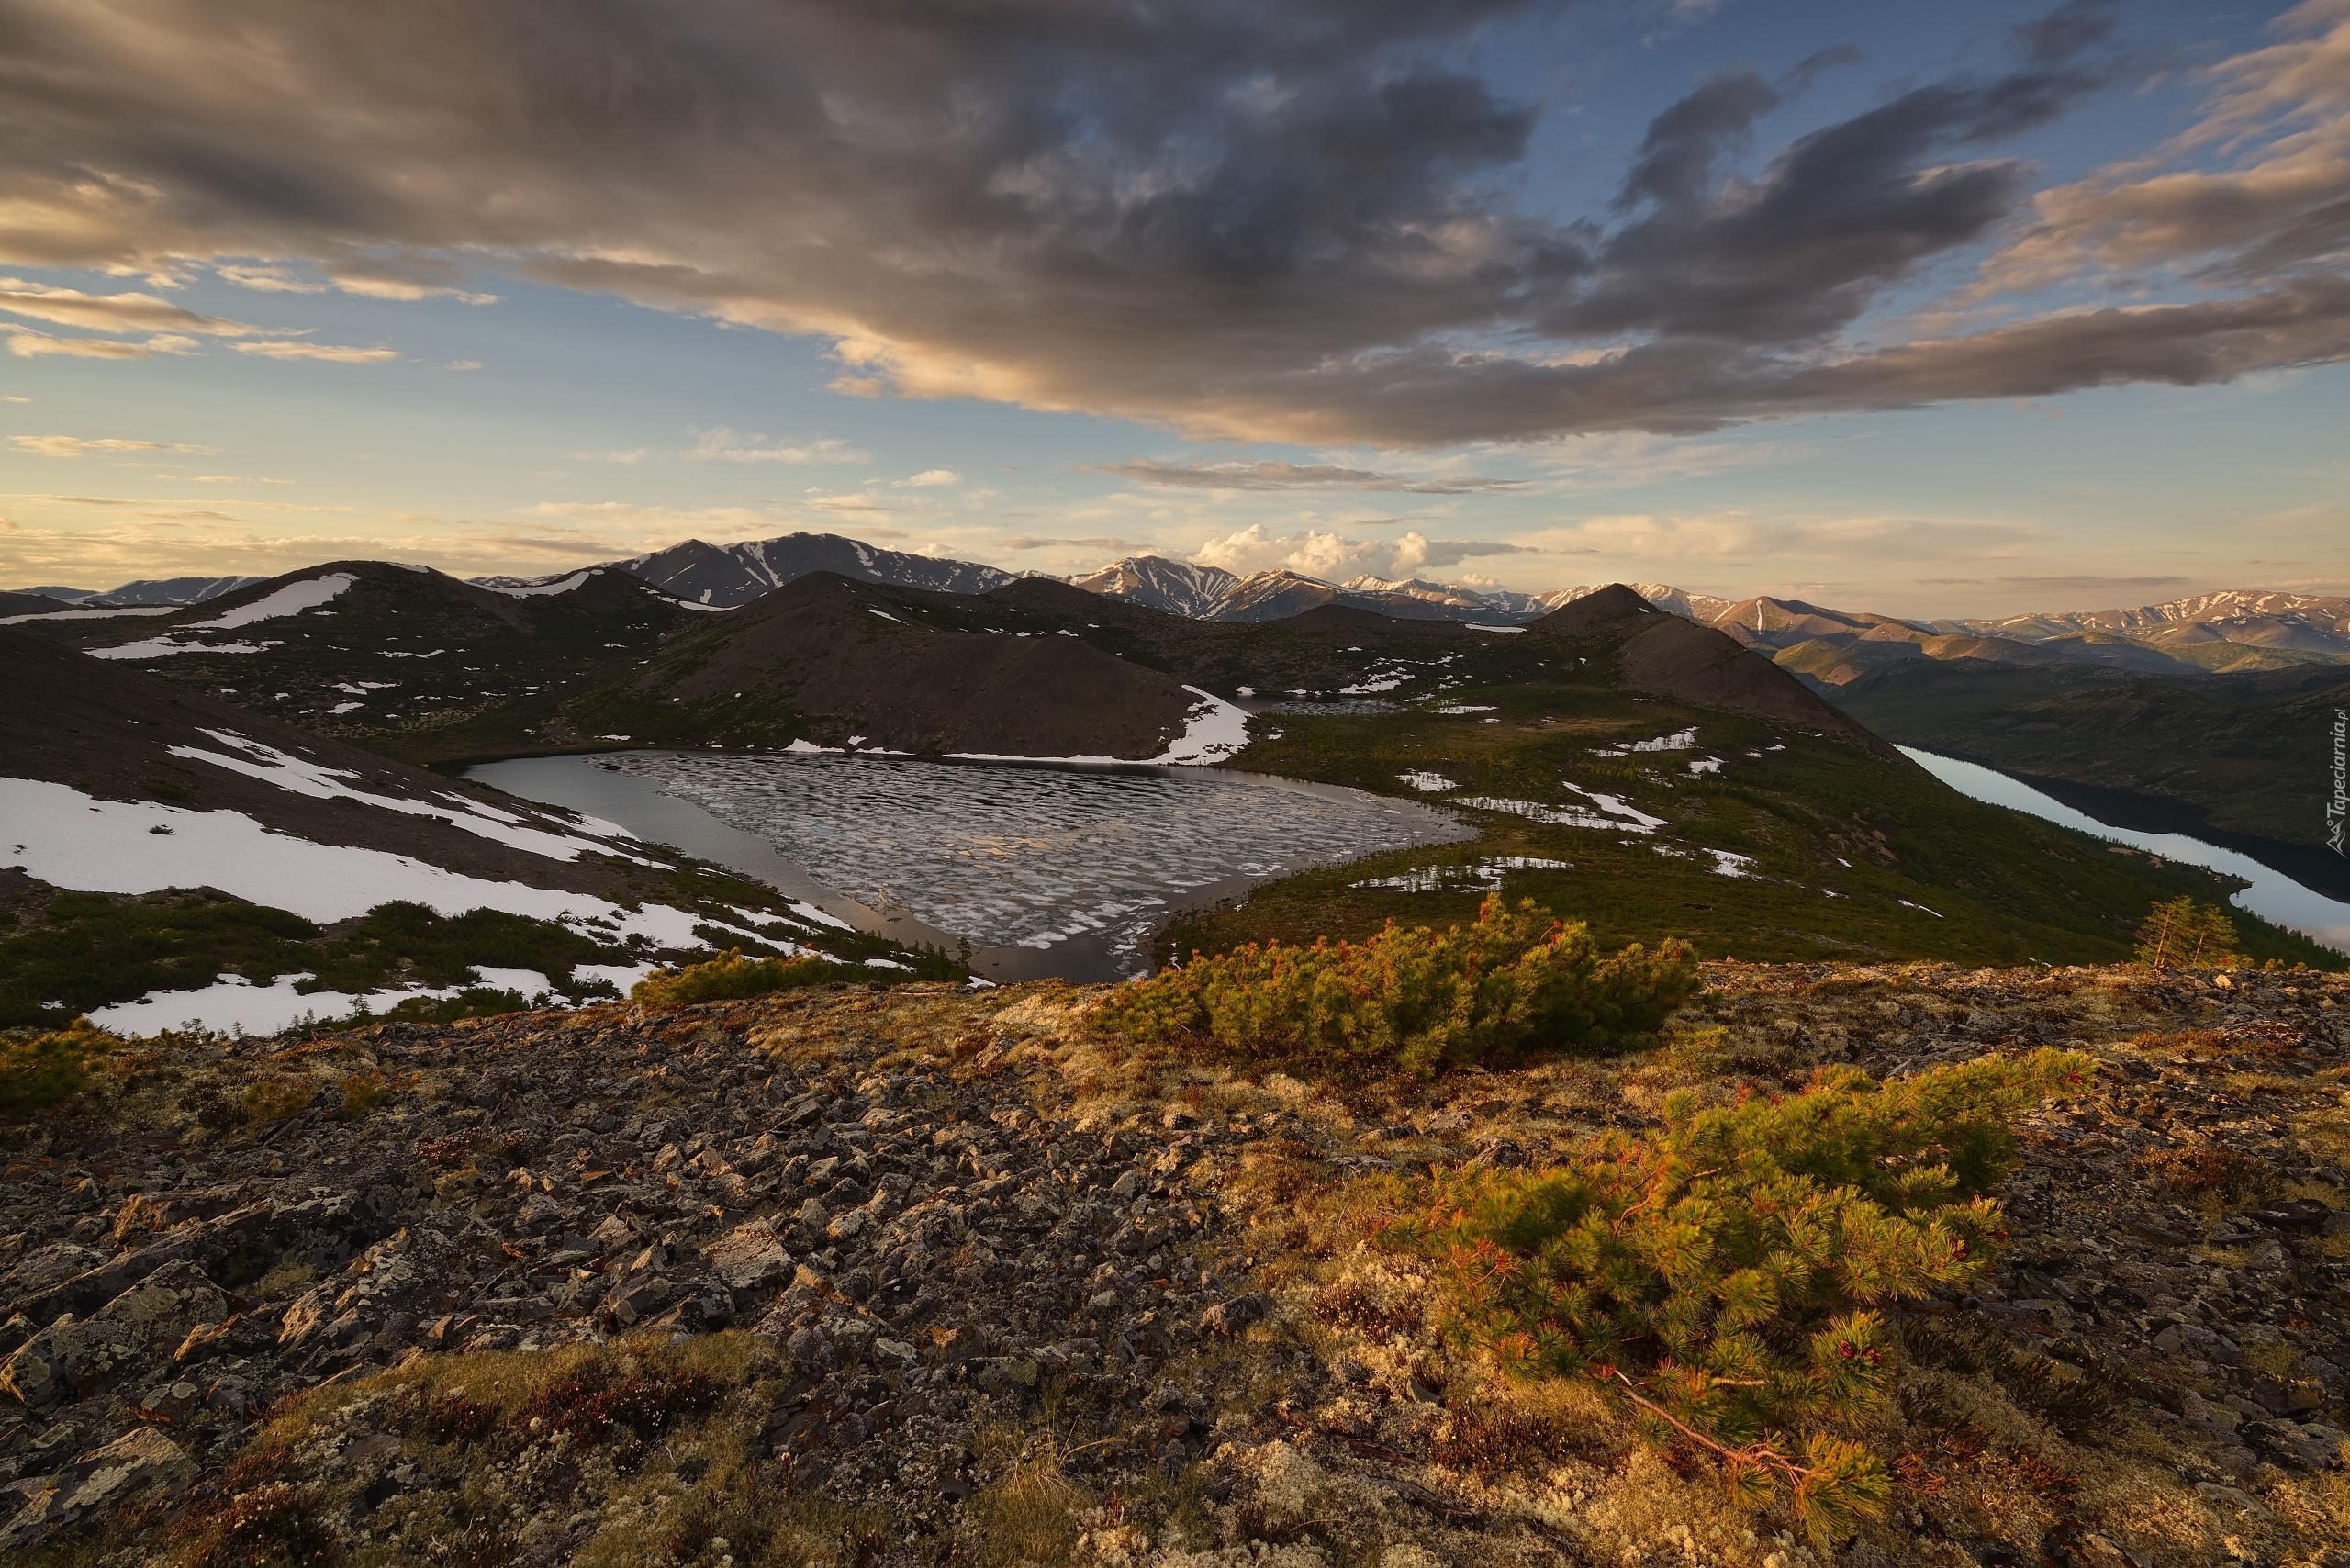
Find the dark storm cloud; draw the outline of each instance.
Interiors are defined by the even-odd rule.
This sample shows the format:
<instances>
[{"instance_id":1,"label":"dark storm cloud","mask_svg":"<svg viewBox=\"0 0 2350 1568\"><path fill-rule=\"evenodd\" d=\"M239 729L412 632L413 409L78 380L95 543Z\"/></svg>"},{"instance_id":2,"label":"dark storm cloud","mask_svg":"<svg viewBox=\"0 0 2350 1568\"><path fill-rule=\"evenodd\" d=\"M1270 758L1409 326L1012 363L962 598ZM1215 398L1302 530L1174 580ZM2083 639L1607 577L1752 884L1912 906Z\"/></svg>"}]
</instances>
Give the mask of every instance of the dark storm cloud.
<instances>
[{"instance_id":1,"label":"dark storm cloud","mask_svg":"<svg viewBox=\"0 0 2350 1568\"><path fill-rule=\"evenodd\" d=\"M295 0L0 0L0 262L181 273L210 262L307 263L359 293L478 299L481 274L501 272L832 342L850 391L980 398L1150 419L1201 434L1416 445L1609 429L1695 430L1756 417L2154 379L2192 382L2343 352L2327 275L2281 281L2248 263L2240 300L2029 321L1966 337L1857 351L1841 335L1895 286L1998 230L2031 194L2028 171L1996 144L2062 113L2106 80L2104 12L2071 6L2017 33L2005 74L1926 83L1786 143L1750 179L1736 169L1757 129L1844 54L1828 50L1775 83L1737 74L1708 83L1656 118L1607 218L1563 224L1530 217L1507 196L1537 120L1475 72L1475 45L1491 28L1538 22L1546 0L1207 0L1158 6L1085 0L426 1L360 8Z\"/></svg>"},{"instance_id":2,"label":"dark storm cloud","mask_svg":"<svg viewBox=\"0 0 2350 1568\"><path fill-rule=\"evenodd\" d=\"M1542 324L1562 338L1645 332L1741 344L1797 344L1841 330L1919 263L1981 238L2013 211L2026 188L2027 168L2016 160L1956 161L1965 153L2053 119L2103 83L2102 73L2076 57L2104 37L2097 25L2061 26L2053 18L2040 25L2018 70L1983 83L1942 82L1915 88L1879 106L1795 140L1756 182L1721 181L1718 164L1783 97L1751 72L1708 82L1657 117L1617 201L1619 208L1648 208L1600 246L1591 284Z\"/></svg>"}]
</instances>

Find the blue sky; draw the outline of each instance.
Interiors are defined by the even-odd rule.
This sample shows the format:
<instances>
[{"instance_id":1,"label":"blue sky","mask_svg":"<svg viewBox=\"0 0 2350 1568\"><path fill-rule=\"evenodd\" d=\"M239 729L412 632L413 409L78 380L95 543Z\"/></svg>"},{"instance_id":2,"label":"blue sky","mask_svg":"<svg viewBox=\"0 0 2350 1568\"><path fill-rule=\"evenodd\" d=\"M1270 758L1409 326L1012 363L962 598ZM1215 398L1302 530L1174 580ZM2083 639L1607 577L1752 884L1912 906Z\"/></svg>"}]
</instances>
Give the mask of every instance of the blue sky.
<instances>
[{"instance_id":1,"label":"blue sky","mask_svg":"<svg viewBox=\"0 0 2350 1568\"><path fill-rule=\"evenodd\" d=\"M1724 4L1464 7L1459 26L1373 21L1341 59L1289 17L1225 6L1193 36L1070 39L1065 16L992 53L924 39L771 33L764 13L717 58L675 40L648 6L607 41L632 62L677 44L670 69L580 140L554 133L580 89L529 50L471 50L473 81L426 73L446 34L364 39L391 64L352 83L346 33L315 37L304 7L253 5L243 34L141 6L142 34L83 25L107 5L50 7L37 62L73 82L0 137L0 306L11 311L0 386L0 587L285 569L337 556L394 556L467 574L546 572L677 543L810 531L1059 574L1140 552L1330 577L1410 575L1537 589L1624 578L1926 616L2106 607L2226 587L2350 589L2350 374L2341 204L2350 199L2350 4L2245 9ZM288 61L299 88L274 105L250 84L260 54ZM1872 141L1915 132L1906 161L1868 167ZM1660 147L1697 171L1669 186Z\"/></svg>"}]
</instances>

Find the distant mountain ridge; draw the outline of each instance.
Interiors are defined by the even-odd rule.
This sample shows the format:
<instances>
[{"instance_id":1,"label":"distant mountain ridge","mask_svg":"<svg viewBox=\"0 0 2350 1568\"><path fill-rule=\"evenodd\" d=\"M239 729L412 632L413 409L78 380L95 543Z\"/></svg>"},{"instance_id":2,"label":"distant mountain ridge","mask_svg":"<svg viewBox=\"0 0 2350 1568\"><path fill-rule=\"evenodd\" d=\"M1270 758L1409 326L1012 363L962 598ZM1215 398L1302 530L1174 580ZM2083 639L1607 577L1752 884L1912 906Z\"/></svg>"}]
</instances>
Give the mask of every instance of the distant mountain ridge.
<instances>
[{"instance_id":1,"label":"distant mountain ridge","mask_svg":"<svg viewBox=\"0 0 2350 1568\"><path fill-rule=\"evenodd\" d=\"M44 586L17 590L17 595L52 599L75 607L104 608L191 605L227 594L268 579L251 576L186 577L165 579L139 579L103 592L56 586Z\"/></svg>"},{"instance_id":2,"label":"distant mountain ridge","mask_svg":"<svg viewBox=\"0 0 2350 1568\"><path fill-rule=\"evenodd\" d=\"M797 532L771 539L716 546L693 539L657 552L608 564L691 604L718 610L743 606L813 572L831 572L853 580L947 592L979 593L1015 581L1015 574L982 565L888 550L838 535ZM479 586L509 590L552 579L473 578Z\"/></svg>"},{"instance_id":3,"label":"distant mountain ridge","mask_svg":"<svg viewBox=\"0 0 2350 1568\"><path fill-rule=\"evenodd\" d=\"M1917 658L2034 666L2055 663L2157 677L2251 672L2350 661L2350 599L2258 589L2225 589L2135 608L1968 619L1906 619L1763 595L1732 600L1655 582L1628 585L1651 603L1760 651L1818 691L1841 687L1896 662ZM1286 619L1327 606L1401 619L1523 626L1595 592L1602 585L1579 585L1539 593L1366 574L1336 583L1280 567L1244 575L1217 566L1145 554L1058 580L1096 595L1191 620L1247 622ZM830 572L854 581L965 595L984 594L1030 576L990 566L884 548L840 535L801 532L719 546L697 539L605 566L651 585L696 610L737 609L812 573ZM239 591L266 579L231 577L140 579L105 593L59 587L27 588L0 608L14 615L41 613L50 601L84 609L191 605ZM532 578L488 577L470 581L503 592L547 591L567 575Z\"/></svg>"}]
</instances>

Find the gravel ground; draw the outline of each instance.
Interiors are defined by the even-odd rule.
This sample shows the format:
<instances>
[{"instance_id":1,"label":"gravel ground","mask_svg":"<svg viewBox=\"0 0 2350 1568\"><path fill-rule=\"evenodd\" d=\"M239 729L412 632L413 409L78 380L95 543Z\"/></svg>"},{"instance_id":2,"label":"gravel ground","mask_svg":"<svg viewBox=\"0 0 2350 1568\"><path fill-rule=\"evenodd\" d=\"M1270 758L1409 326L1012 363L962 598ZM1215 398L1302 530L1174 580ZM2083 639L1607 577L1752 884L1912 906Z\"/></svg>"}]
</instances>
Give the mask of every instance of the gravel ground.
<instances>
[{"instance_id":1,"label":"gravel ground","mask_svg":"<svg viewBox=\"0 0 2350 1568\"><path fill-rule=\"evenodd\" d=\"M65 1113L0 1136L0 1559L142 1562L1247 1563L2350 1563L2350 1481L2342 1472L2350 1292L2344 985L2303 975L2162 980L2136 971L1718 966L1685 1022L1723 1030L1694 1048L1337 1089L1113 1050L1086 1032L1087 988L836 990L655 1014L627 1005L280 1041L142 1046ZM1509 1385L1442 1338L1425 1282L1364 1242L1363 1177L1464 1160L1536 1164L1598 1129L1650 1123L1671 1090L1783 1092L1828 1061L1888 1074L2044 1043L2076 1043L2103 1061L2090 1092L2032 1117L2008 1197L2013 1244L1977 1292L1906 1314L1901 1407L1881 1438L1900 1484L1896 1514L1835 1551L1802 1542L1783 1516L1736 1511L1699 1466L1642 1449L1618 1414L1575 1392Z\"/></svg>"}]
</instances>

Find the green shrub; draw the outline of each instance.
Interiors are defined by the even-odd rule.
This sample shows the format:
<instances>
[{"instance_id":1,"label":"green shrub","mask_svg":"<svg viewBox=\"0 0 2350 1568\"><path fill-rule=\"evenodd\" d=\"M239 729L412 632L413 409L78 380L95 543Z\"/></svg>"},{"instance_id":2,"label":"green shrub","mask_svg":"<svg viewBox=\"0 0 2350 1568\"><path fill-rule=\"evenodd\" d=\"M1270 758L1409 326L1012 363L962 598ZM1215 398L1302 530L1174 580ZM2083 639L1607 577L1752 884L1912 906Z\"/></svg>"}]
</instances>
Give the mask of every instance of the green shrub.
<instances>
[{"instance_id":1,"label":"green shrub","mask_svg":"<svg viewBox=\"0 0 2350 1568\"><path fill-rule=\"evenodd\" d=\"M677 1006L705 1002L747 998L789 989L839 981L875 981L886 972L810 956L778 958L747 958L738 950L731 950L717 958L679 968L660 969L635 984L630 1000L652 1006Z\"/></svg>"},{"instance_id":2,"label":"green shrub","mask_svg":"<svg viewBox=\"0 0 2350 1568\"><path fill-rule=\"evenodd\" d=\"M1518 1375L1586 1378L1639 1408L1652 1441L1711 1450L1735 1491L1757 1504L1785 1484L1805 1526L1824 1538L1883 1511L1890 1492L1884 1468L1854 1435L1888 1398L1890 1331L1873 1307L1975 1280L2003 1232L2000 1208L1988 1195L2015 1160L2012 1117L2093 1070L2086 1056L2045 1049L2021 1058L1986 1058L1879 1086L1853 1069L1822 1073L1804 1093L1700 1111L1687 1093L1670 1099L1662 1128L1637 1137L1611 1133L1561 1167L1521 1172L1467 1170L1430 1179L1384 1240L1437 1260L1451 1333Z\"/></svg>"},{"instance_id":3,"label":"green shrub","mask_svg":"<svg viewBox=\"0 0 2350 1568\"><path fill-rule=\"evenodd\" d=\"M0 1039L0 1120L18 1121L75 1094L86 1084L91 1065L116 1047L116 1040L78 1019L65 1030L46 1033L20 1040Z\"/></svg>"},{"instance_id":4,"label":"green shrub","mask_svg":"<svg viewBox=\"0 0 2350 1568\"><path fill-rule=\"evenodd\" d=\"M2226 909L2182 896L2153 905L2137 933L2136 961L2151 969L2220 969L2249 966L2250 960L2237 949L2238 932Z\"/></svg>"},{"instance_id":5,"label":"green shrub","mask_svg":"<svg viewBox=\"0 0 2350 1568\"><path fill-rule=\"evenodd\" d=\"M1611 1048L1651 1035L1698 986L1695 959L1685 945L1669 938L1652 953L1635 944L1610 957L1599 954L1583 922L1562 923L1528 899L1513 909L1495 893L1485 900L1473 924L1443 931L1393 924L1361 944L1318 941L1311 947L1252 944L1163 972L1115 994L1096 1015L1101 1025L1142 1040L1210 1039L1249 1058L1295 1059L1331 1068L1384 1062L1425 1076L1443 1065L1484 1062L1545 1047Z\"/></svg>"}]
</instances>

